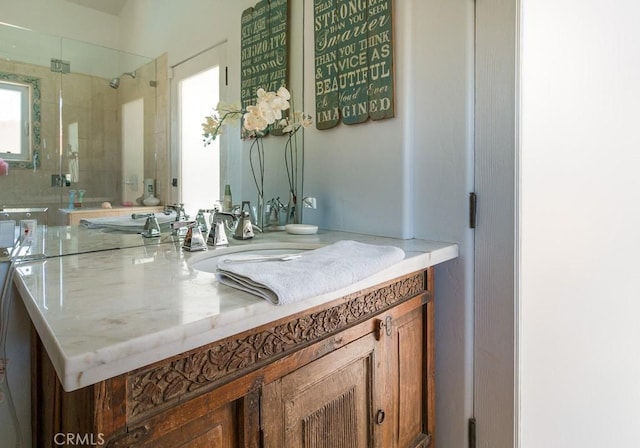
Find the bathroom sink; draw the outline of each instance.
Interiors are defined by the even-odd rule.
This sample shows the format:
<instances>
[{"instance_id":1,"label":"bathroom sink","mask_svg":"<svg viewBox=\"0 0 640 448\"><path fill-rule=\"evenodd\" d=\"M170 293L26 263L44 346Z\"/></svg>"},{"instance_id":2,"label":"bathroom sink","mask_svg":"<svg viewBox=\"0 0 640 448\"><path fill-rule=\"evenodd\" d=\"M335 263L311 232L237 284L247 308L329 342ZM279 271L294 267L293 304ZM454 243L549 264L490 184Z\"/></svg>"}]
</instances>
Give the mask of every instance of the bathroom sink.
<instances>
[{"instance_id":1,"label":"bathroom sink","mask_svg":"<svg viewBox=\"0 0 640 448\"><path fill-rule=\"evenodd\" d=\"M195 254L188 260L188 265L193 269L204 272L215 273L219 262L224 262L224 260L239 260L251 262L259 262L261 257L276 257L281 255L296 254L306 251L316 249L324 246L324 244L314 243L297 243L274 242L270 243L260 243L211 249L206 252Z\"/></svg>"}]
</instances>

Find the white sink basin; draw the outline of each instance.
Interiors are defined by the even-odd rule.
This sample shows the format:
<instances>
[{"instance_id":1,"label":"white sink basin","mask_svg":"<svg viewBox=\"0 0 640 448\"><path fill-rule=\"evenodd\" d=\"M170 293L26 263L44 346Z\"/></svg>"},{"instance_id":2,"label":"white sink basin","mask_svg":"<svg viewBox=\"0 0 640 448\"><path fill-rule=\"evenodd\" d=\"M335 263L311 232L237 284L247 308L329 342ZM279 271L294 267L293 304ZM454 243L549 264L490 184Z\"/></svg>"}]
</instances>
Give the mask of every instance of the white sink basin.
<instances>
[{"instance_id":1,"label":"white sink basin","mask_svg":"<svg viewBox=\"0 0 640 448\"><path fill-rule=\"evenodd\" d=\"M226 247L222 248L210 249L206 252L195 254L188 260L188 265L193 269L204 272L215 273L219 262L229 258L234 258L239 256L246 257L251 255L268 256L288 254L294 254L323 247L326 244L312 243L297 243L273 242L271 243L260 243Z\"/></svg>"}]
</instances>

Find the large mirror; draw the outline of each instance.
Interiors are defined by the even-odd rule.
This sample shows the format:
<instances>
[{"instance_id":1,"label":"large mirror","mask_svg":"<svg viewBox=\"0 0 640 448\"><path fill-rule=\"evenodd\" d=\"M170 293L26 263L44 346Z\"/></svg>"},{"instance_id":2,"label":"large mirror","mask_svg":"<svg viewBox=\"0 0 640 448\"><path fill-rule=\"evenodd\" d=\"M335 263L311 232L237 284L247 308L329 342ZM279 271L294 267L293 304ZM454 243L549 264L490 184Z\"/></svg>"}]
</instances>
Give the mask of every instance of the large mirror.
<instances>
[{"instance_id":1,"label":"large mirror","mask_svg":"<svg viewBox=\"0 0 640 448\"><path fill-rule=\"evenodd\" d=\"M0 178L0 208L42 207L48 209L47 224L51 227L78 223L68 211L81 201L81 210L98 209L107 201L117 210L124 204L139 206L146 193L147 181L153 181L156 195L163 205L182 201L181 188L186 175L180 171L182 149L175 140L175 127L180 118L174 114L178 102L170 93L177 88L173 77L183 64L212 48L221 48L224 53L221 69L219 99L231 102L240 101L240 78L241 18L243 11L259 2L244 0L240 2L215 2L216 17L220 25L204 33L175 26L155 35L146 28L147 24L136 25L142 15L150 22L149 14L170 15L172 24L181 22L175 11L139 11L133 18L122 16L122 39L139 40L138 45L150 56L142 56L76 40L7 25L0 24L0 80L31 87L28 106L31 115L21 114L19 129L30 136L23 160L9 160L10 174ZM240 138L239 128L231 129L219 140L217 149L207 148L203 157L215 156L219 158L219 168L202 180L208 196L198 207L206 208L222 197L225 185L231 185L235 204L248 199L255 206L258 199L249 156L251 143ZM285 205L289 199L290 184L286 170L284 137L267 137L265 143L263 199L267 201L278 198ZM302 52L303 2L289 2L290 50L289 86L296 109L302 108ZM195 145L202 146L200 122L204 117L198 116ZM140 239L125 243L116 239L113 245L144 244ZM301 170L303 157L302 151L294 161ZM199 39L180 39L185 34L201 35ZM193 21L193 12L178 8L186 15ZM301 184L304 175L301 171L297 176ZM185 47L184 40L194 40Z\"/></svg>"},{"instance_id":2,"label":"large mirror","mask_svg":"<svg viewBox=\"0 0 640 448\"><path fill-rule=\"evenodd\" d=\"M10 174L1 178L0 205L5 208L44 207L49 208L48 225L65 225L70 217L63 212L72 201L87 208L98 207L104 202L118 204L133 202L142 194L143 178L156 176L155 152L158 145L154 137L157 103L156 60L68 39L45 35L0 24L0 95L12 101L3 104L3 111L0 117L0 156L9 164ZM76 192L71 202L70 190ZM83 191L81 205L80 196L79 191Z\"/></svg>"}]
</instances>

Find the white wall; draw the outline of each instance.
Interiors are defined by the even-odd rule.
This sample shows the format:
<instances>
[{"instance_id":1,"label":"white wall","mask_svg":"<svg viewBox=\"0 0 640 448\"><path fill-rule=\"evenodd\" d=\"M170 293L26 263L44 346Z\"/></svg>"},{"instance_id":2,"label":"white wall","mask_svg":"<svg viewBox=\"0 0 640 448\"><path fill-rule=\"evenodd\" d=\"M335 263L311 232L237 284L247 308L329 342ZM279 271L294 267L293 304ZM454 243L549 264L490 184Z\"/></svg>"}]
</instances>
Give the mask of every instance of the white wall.
<instances>
[{"instance_id":1,"label":"white wall","mask_svg":"<svg viewBox=\"0 0 640 448\"><path fill-rule=\"evenodd\" d=\"M118 17L100 12L62 0L0 0L0 22L7 23L28 28L40 33L69 38L117 49L119 44L119 35L120 27Z\"/></svg>"},{"instance_id":2,"label":"white wall","mask_svg":"<svg viewBox=\"0 0 640 448\"><path fill-rule=\"evenodd\" d=\"M178 2L174 0L134 0L126 3L120 15L121 22L120 47L134 53L156 57L163 53L167 52L169 67L225 39L230 39L239 58L240 38L239 19L243 10L256 4L250 0L182 0Z\"/></svg>"},{"instance_id":3,"label":"white wall","mask_svg":"<svg viewBox=\"0 0 640 448\"><path fill-rule=\"evenodd\" d=\"M638 202L640 154L640 135L638 129L640 94L640 61L638 55L640 5L632 0L576 2L567 0L522 0L522 129L521 210L522 224L520 352L520 446L524 448L601 446L622 448L638 446L638 423L640 419L640 324L640 296L638 285L640 242Z\"/></svg>"}]
</instances>

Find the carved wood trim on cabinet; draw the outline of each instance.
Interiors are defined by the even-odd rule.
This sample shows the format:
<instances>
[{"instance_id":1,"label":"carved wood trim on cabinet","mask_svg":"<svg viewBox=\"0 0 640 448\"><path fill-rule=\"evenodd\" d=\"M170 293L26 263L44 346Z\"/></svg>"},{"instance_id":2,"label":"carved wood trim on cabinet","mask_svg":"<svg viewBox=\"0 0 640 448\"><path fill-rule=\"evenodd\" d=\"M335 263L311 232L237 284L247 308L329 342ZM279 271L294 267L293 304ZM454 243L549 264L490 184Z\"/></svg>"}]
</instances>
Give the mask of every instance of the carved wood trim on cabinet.
<instances>
[{"instance_id":1,"label":"carved wood trim on cabinet","mask_svg":"<svg viewBox=\"0 0 640 448\"><path fill-rule=\"evenodd\" d=\"M142 418L149 413L205 391L245 373L258 368L304 346L347 328L425 291L426 287L425 272L418 272L401 278L387 284L352 294L338 300L336 305L323 309L309 311L275 324L256 329L183 354L166 361L130 373L128 378L127 407L129 419Z\"/></svg>"}]
</instances>

